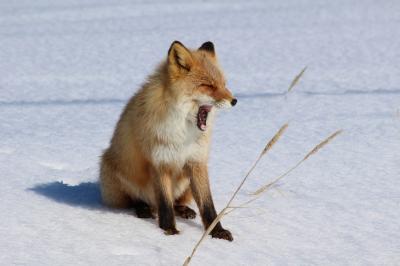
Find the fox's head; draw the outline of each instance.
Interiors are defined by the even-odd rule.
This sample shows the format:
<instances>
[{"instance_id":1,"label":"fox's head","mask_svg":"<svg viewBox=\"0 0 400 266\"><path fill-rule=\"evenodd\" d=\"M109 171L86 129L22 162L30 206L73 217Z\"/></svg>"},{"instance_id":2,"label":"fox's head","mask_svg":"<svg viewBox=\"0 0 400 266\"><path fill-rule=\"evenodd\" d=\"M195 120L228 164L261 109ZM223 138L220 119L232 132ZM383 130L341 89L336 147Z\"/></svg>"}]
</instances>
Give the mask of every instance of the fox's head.
<instances>
[{"instance_id":1,"label":"fox's head","mask_svg":"<svg viewBox=\"0 0 400 266\"><path fill-rule=\"evenodd\" d=\"M206 124L208 113L214 108L228 108L235 105L237 101L227 87L223 73L219 66L214 46L212 42L206 42L200 46L197 50L190 50L178 41L173 41L168 52L167 65L169 80L171 89L175 91L176 95L184 95L186 99L190 99L198 108L197 117L197 126L202 131L206 130Z\"/></svg>"}]
</instances>

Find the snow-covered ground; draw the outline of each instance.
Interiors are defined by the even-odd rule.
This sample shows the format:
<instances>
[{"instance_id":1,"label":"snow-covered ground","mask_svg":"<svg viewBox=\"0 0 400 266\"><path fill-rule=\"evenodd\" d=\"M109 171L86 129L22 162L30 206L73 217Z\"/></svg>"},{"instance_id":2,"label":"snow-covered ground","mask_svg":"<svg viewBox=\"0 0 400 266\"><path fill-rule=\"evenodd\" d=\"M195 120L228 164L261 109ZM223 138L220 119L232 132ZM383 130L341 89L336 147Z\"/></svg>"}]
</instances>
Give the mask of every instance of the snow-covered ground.
<instances>
[{"instance_id":1,"label":"snow-covered ground","mask_svg":"<svg viewBox=\"0 0 400 266\"><path fill-rule=\"evenodd\" d=\"M193 265L400 265L400 4L399 0L375 1L321 1L299 0L271 1L179 1L171 3L164 1L25 0L17 1L1 0L0 8L0 265L181 265L203 232L199 217L192 221L177 219L181 235L165 236L153 220L140 220L130 211L113 211L102 207L97 183L99 154L107 146L115 124L126 101L165 55L171 42L176 39L191 47L197 47L204 41L213 41L232 90L239 100L237 107L219 114L215 128L210 165L212 189L218 211L222 208L267 141L283 123L290 122L288 131L257 168L240 195L239 202L248 198L247 194L292 166L312 147L338 128L344 133L283 180L248 209L241 209L224 218L223 223L234 235L234 242L210 239L203 243L192 261ZM307 64L308 70L290 94L284 95L293 77Z\"/></svg>"}]
</instances>

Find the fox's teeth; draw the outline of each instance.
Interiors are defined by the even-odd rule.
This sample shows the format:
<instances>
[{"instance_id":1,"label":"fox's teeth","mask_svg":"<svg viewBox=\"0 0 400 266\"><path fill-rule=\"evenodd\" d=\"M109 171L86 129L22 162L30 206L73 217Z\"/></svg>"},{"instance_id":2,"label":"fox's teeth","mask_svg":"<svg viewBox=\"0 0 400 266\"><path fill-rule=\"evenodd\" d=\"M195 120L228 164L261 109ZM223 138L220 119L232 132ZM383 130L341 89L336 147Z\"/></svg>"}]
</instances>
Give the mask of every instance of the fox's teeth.
<instances>
[{"instance_id":1,"label":"fox's teeth","mask_svg":"<svg viewBox=\"0 0 400 266\"><path fill-rule=\"evenodd\" d=\"M198 128L202 131L205 131L206 129L206 125L208 114L211 110L211 106L200 106L197 117L197 124Z\"/></svg>"}]
</instances>

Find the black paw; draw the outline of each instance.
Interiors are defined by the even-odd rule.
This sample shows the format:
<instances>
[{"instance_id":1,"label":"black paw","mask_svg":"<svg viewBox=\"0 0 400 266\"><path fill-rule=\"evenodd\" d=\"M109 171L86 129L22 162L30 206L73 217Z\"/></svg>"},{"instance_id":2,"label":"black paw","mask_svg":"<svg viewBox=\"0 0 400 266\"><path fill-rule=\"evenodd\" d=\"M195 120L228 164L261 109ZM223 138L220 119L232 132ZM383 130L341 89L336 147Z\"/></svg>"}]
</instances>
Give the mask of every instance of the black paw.
<instances>
[{"instance_id":1,"label":"black paw","mask_svg":"<svg viewBox=\"0 0 400 266\"><path fill-rule=\"evenodd\" d=\"M212 237L214 238L225 239L223 240L233 241L233 238L231 232L229 230L223 229L222 228L217 230L214 229L211 233Z\"/></svg>"},{"instance_id":2,"label":"black paw","mask_svg":"<svg viewBox=\"0 0 400 266\"><path fill-rule=\"evenodd\" d=\"M136 210L136 214L138 218L150 218L155 219L155 217L152 212L150 208L148 209L144 209Z\"/></svg>"},{"instance_id":3,"label":"black paw","mask_svg":"<svg viewBox=\"0 0 400 266\"><path fill-rule=\"evenodd\" d=\"M154 219L155 217L152 212L152 210L150 206L144 202L142 201L136 201L133 206L135 210L136 214L138 218L152 218Z\"/></svg>"},{"instance_id":4,"label":"black paw","mask_svg":"<svg viewBox=\"0 0 400 266\"><path fill-rule=\"evenodd\" d=\"M177 215L183 218L188 219L194 219L196 216L196 212L192 209L186 206L176 206L174 207L175 211L176 215Z\"/></svg>"}]
</instances>

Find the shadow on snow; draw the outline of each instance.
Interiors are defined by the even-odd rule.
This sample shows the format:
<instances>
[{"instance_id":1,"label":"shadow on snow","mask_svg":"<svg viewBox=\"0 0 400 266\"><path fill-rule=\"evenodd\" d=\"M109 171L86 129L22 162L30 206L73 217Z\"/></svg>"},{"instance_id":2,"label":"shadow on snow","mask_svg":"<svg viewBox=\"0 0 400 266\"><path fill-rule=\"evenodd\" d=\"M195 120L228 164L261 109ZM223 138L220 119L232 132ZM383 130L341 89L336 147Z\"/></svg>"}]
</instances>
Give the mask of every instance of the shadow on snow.
<instances>
[{"instance_id":1,"label":"shadow on snow","mask_svg":"<svg viewBox=\"0 0 400 266\"><path fill-rule=\"evenodd\" d=\"M77 185L69 185L62 182L50 182L52 183L39 184L29 189L29 190L46 197L51 199L57 202L67 204L73 206L77 206L90 209L105 209L105 207L102 203L99 184L95 182L89 182L81 183Z\"/></svg>"}]
</instances>

